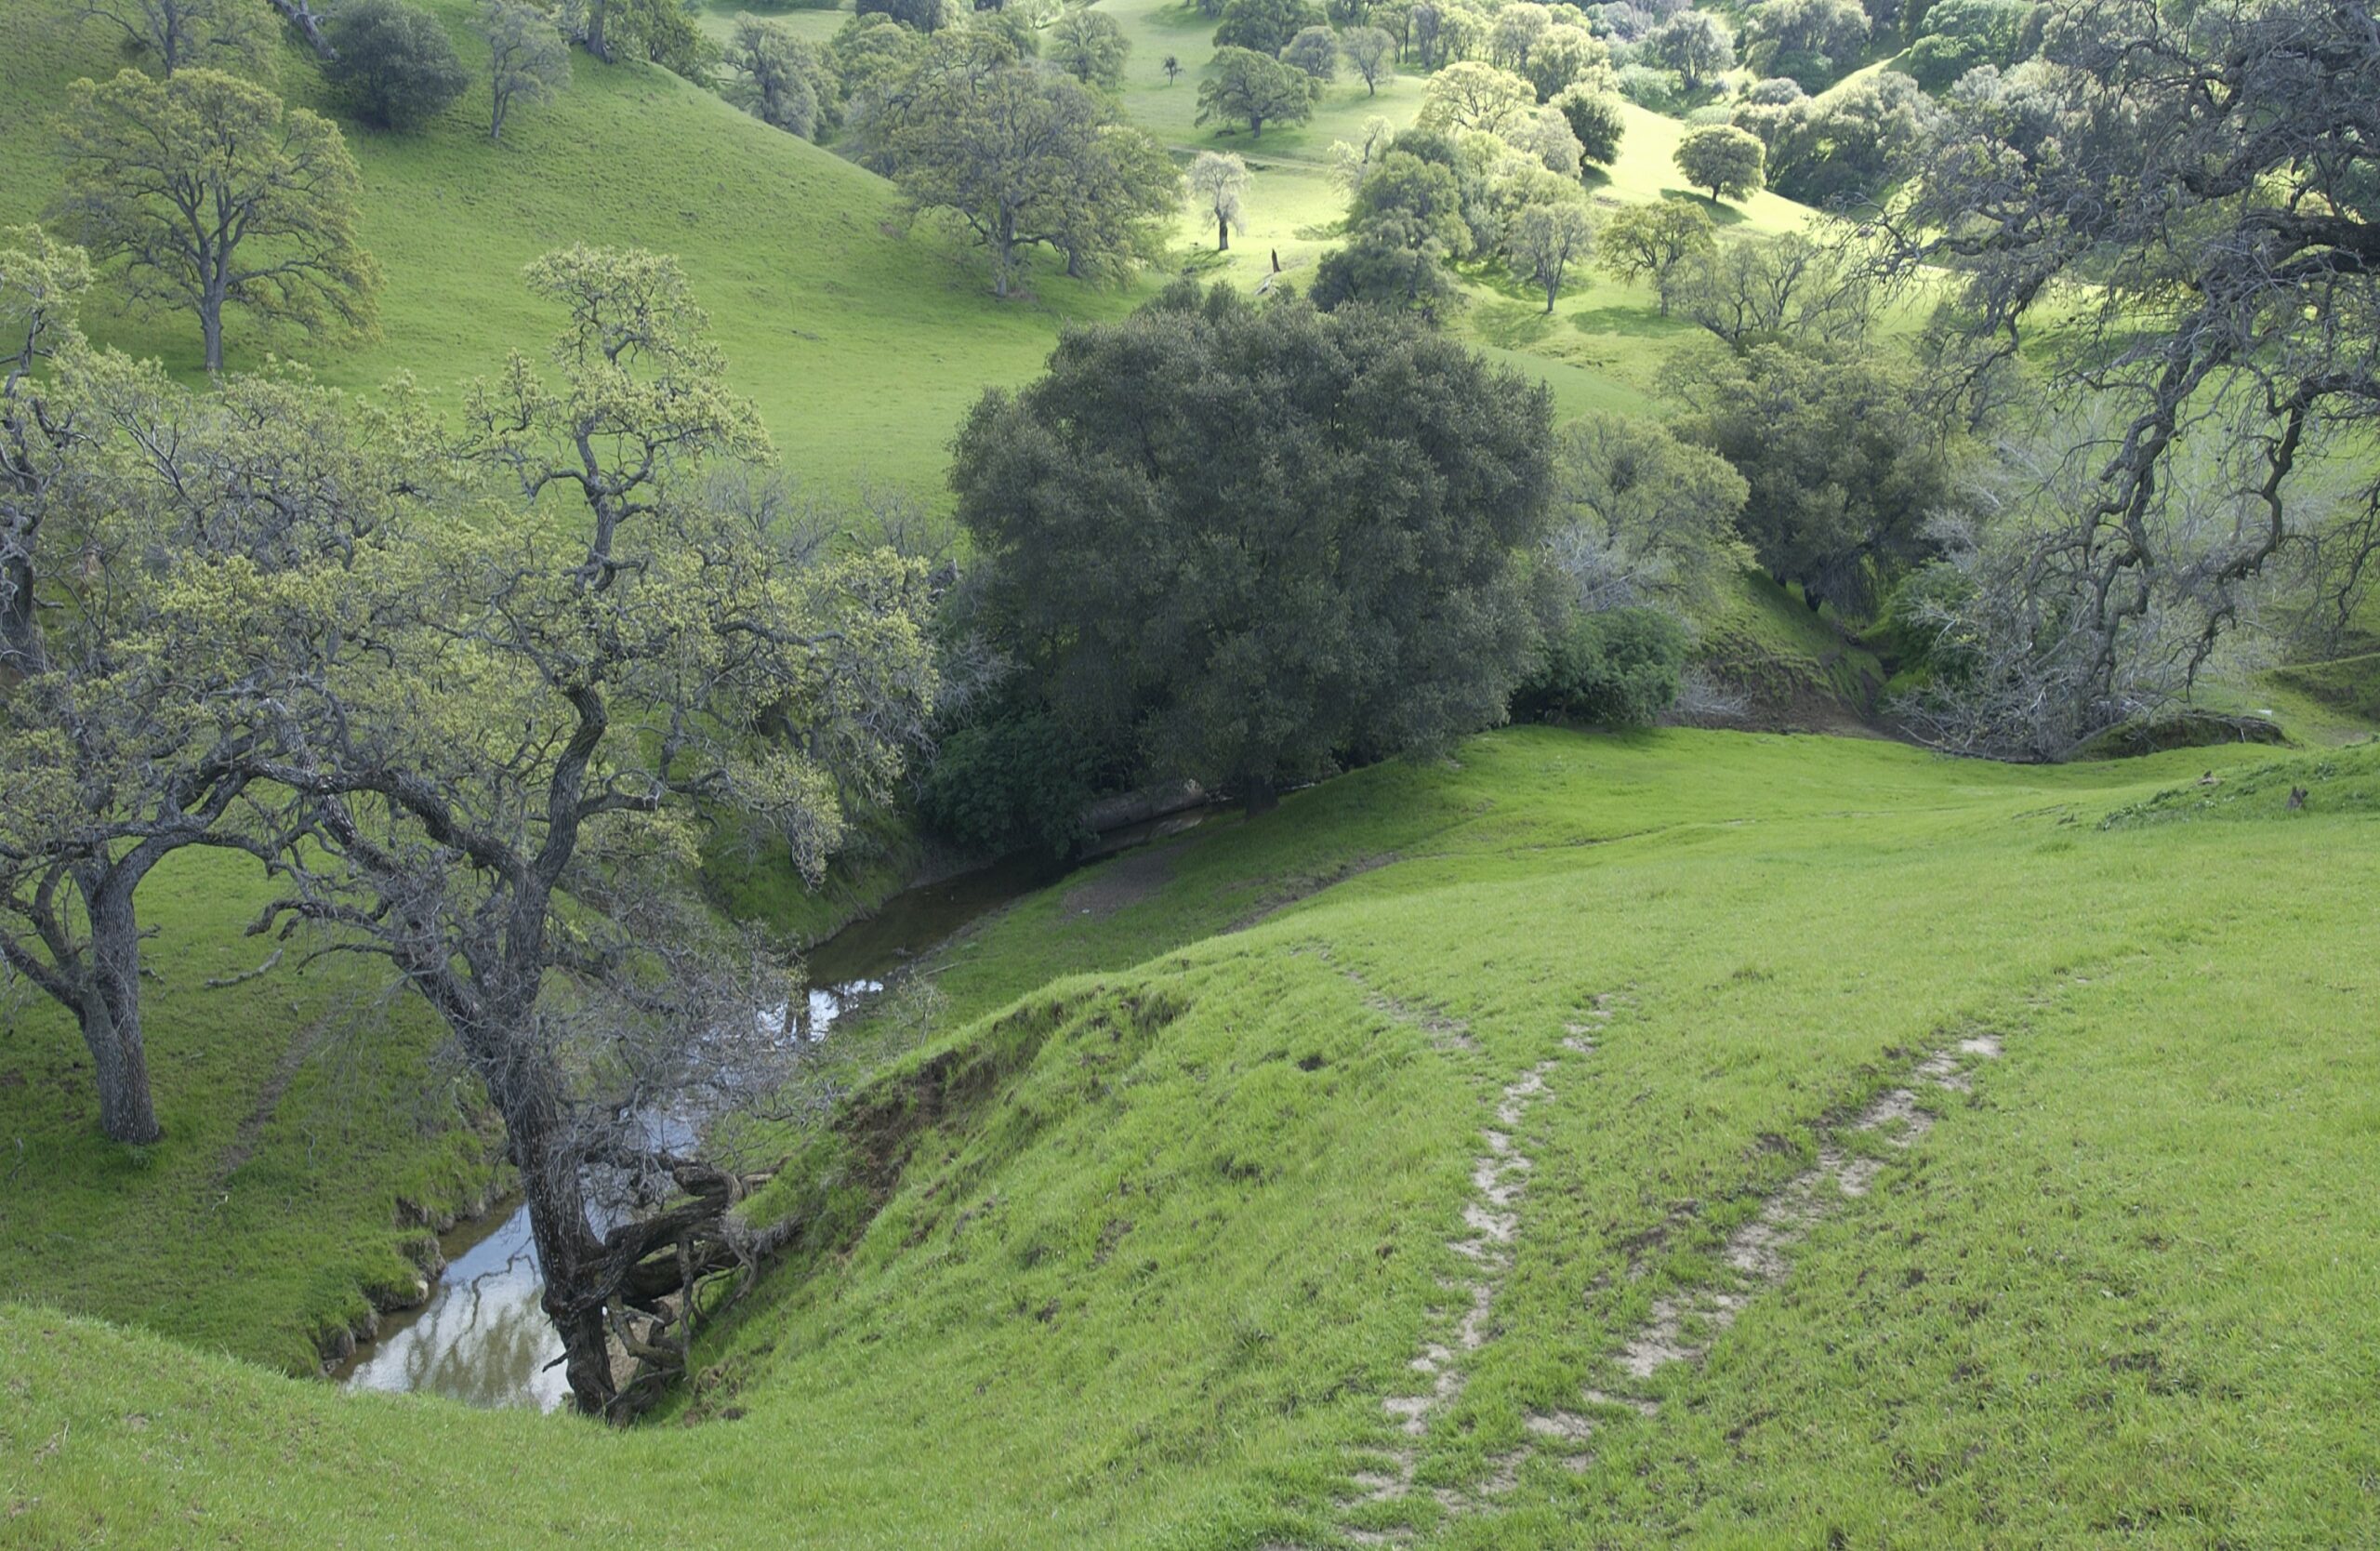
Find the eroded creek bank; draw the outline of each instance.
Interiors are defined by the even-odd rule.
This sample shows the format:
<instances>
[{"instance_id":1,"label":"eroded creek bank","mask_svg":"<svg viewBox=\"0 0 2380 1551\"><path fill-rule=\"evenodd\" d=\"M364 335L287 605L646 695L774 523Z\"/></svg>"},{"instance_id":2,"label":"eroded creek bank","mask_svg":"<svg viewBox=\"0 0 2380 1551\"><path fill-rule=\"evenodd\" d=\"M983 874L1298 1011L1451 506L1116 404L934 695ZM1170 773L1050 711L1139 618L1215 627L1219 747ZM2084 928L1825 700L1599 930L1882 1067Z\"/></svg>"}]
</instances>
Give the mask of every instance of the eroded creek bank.
<instances>
[{"instance_id":1,"label":"eroded creek bank","mask_svg":"<svg viewBox=\"0 0 2380 1551\"><path fill-rule=\"evenodd\" d=\"M515 1197L497 1202L490 1212L439 1237L444 1266L419 1306L381 1316L377 1335L328 1372L333 1380L349 1388L435 1395L483 1407L533 1406L550 1412L568 1399L560 1339L539 1306L542 1284L526 1207ZM807 1003L789 1009L794 1034L807 1041L826 1038L838 1020L866 1004L893 980L967 926L1055 878L1061 869L1037 859L1005 864L908 890L807 953Z\"/></svg>"}]
</instances>

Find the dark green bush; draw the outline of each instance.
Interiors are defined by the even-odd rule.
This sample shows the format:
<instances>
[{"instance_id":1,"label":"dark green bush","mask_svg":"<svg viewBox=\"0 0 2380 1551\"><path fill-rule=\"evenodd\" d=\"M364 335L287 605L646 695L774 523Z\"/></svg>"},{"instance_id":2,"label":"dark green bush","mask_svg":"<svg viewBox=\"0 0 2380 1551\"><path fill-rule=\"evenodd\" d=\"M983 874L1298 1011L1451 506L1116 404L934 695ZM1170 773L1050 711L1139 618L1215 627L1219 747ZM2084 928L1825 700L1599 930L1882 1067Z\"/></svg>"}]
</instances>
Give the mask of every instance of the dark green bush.
<instances>
[{"instance_id":1,"label":"dark green bush","mask_svg":"<svg viewBox=\"0 0 2380 1551\"><path fill-rule=\"evenodd\" d=\"M996 703L968 722L945 731L921 785L919 809L929 825L941 835L969 849L1000 855L1034 847L1067 855L1087 836L1079 816L1091 799L1124 785L1122 765L1114 751L1074 732L1040 704L1013 696Z\"/></svg>"},{"instance_id":2,"label":"dark green bush","mask_svg":"<svg viewBox=\"0 0 2380 1551\"><path fill-rule=\"evenodd\" d=\"M399 0L346 0L330 17L324 33L337 55L324 66L326 77L345 92L357 114L367 121L399 132L416 129L458 99L471 83L443 27L435 18Z\"/></svg>"},{"instance_id":3,"label":"dark green bush","mask_svg":"<svg viewBox=\"0 0 2380 1551\"><path fill-rule=\"evenodd\" d=\"M1580 615L1566 632L1547 642L1537 670L1514 696L1512 712L1516 720L1554 716L1606 726L1648 725L1676 701L1688 646L1684 629L1671 616L1651 609L1624 608Z\"/></svg>"}]
</instances>

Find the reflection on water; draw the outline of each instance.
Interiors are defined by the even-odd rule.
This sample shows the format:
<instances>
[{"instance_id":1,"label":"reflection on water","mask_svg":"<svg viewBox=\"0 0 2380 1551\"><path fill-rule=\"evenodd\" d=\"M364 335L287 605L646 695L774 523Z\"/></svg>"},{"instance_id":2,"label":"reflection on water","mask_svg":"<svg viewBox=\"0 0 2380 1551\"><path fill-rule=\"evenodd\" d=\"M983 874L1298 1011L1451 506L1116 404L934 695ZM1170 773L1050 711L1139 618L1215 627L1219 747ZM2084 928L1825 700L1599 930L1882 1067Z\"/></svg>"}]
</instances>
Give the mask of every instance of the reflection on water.
<instances>
[{"instance_id":1,"label":"reflection on water","mask_svg":"<svg viewBox=\"0 0 2380 1551\"><path fill-rule=\"evenodd\" d=\"M364 1349L343 1382L352 1388L433 1394L480 1406L534 1406L551 1411L568 1397L562 1368L548 1365L562 1355L561 1340L539 1306L541 1284L527 1210L523 1205L506 1217L490 1236L462 1251L448 1267L429 1302L416 1313L387 1323L377 1343Z\"/></svg>"},{"instance_id":2,"label":"reflection on water","mask_svg":"<svg viewBox=\"0 0 2380 1551\"><path fill-rule=\"evenodd\" d=\"M363 1348L338 1379L351 1388L434 1394L481 1406L530 1406L552 1411L568 1398L560 1341L538 1305L542 1287L526 1206L520 1206L489 1231L485 1223L466 1227L441 1241L450 1265L420 1310L386 1319L378 1341ZM885 978L979 916L1049 880L1053 865L1038 857L913 890L890 901L883 910L813 950L808 961L813 984L805 1002L762 1014L766 1026L782 1032L791 1014L792 1037L804 1043L823 1039L838 1019L885 989ZM646 1116L649 1139L655 1147L681 1147L692 1143L692 1128L675 1117Z\"/></svg>"}]
</instances>

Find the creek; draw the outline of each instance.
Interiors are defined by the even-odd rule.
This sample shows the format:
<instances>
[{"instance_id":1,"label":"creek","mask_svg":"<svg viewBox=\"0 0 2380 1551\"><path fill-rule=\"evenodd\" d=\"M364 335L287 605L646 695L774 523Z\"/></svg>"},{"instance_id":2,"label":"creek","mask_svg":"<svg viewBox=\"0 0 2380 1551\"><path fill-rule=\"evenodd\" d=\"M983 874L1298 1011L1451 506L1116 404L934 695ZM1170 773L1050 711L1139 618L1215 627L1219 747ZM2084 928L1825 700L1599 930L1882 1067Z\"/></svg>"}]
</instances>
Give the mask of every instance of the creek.
<instances>
[{"instance_id":1,"label":"creek","mask_svg":"<svg viewBox=\"0 0 2380 1551\"><path fill-rule=\"evenodd\" d=\"M539 1307L542 1284L526 1206L515 1199L440 1239L447 1266L421 1306L384 1317L378 1335L330 1375L346 1388L430 1394L479 1406L557 1408L568 1399L560 1339ZM794 1010L796 1027L807 1041L825 1038L839 1019L883 991L886 983L972 921L1051 881L1055 869L1045 863L1009 863L906 891L807 953L808 1005Z\"/></svg>"}]
</instances>

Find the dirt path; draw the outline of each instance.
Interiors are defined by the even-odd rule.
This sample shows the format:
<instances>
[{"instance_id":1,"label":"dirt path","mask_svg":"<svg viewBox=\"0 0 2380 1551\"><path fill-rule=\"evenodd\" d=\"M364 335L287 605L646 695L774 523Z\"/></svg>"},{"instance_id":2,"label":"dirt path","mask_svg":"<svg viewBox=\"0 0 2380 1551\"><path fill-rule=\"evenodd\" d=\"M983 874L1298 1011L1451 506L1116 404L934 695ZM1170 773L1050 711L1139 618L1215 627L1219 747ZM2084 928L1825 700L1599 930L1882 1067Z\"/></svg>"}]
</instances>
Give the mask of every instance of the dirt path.
<instances>
[{"instance_id":1,"label":"dirt path","mask_svg":"<svg viewBox=\"0 0 2380 1551\"><path fill-rule=\"evenodd\" d=\"M1473 1196L1462 1211L1466 1233L1446 1246L1466 1264L1466 1275L1445 1284L1462 1310L1442 1338L1427 1340L1408 1366L1431 1383L1421 1394L1389 1396L1382 1400L1384 1414L1396 1426L1397 1441L1387 1453L1392 1469L1361 1471L1353 1478L1359 1493L1346 1505L1351 1511L1413 1496L1422 1444L1433 1426L1450 1412L1465 1388L1468 1361L1489 1341L1490 1313L1511 1268L1513 1246L1519 1232L1518 1206L1535 1162L1521 1148L1517 1134L1530 1108L1553 1091L1549 1081L1566 1063L1558 1058L1541 1061L1501 1088L1471 1172ZM1413 1009L1375 997L1370 1004L1425 1027L1441 1047L1469 1053L1477 1048L1464 1026L1439 1014ZM1477 1491L1428 1489L1449 1513L1467 1513L1512 1488L1518 1458L1504 1459ZM1600 997L1584 1023L1568 1025L1563 1045L1572 1059L1593 1054L1593 1030L1611 1014ZM1397 1544L1410 1538L1409 1530L1375 1530L1342 1522L1342 1534L1357 1544Z\"/></svg>"},{"instance_id":2,"label":"dirt path","mask_svg":"<svg viewBox=\"0 0 2380 1551\"><path fill-rule=\"evenodd\" d=\"M301 1027L292 1038L248 1113L242 1120L234 1136L218 1160L213 1177L215 1187L219 1190L235 1172L252 1158L261 1140L261 1135L308 1056L312 1053L329 1020L321 1018Z\"/></svg>"},{"instance_id":3,"label":"dirt path","mask_svg":"<svg viewBox=\"0 0 2380 1551\"><path fill-rule=\"evenodd\" d=\"M1999 1040L1986 1035L1935 1051L1912 1069L1909 1082L1882 1094L1824 1143L1813 1166L1786 1182L1722 1245L1722 1258L1739 1276L1735 1287L1678 1289L1657 1298L1644 1321L1624 1336L1611 1360L1629 1382L1646 1381L1670 1363L1703 1361L1717 1339L1761 1292L1782 1281L1790 1269L1789 1253L1818 1224L1847 1201L1867 1196L1885 1164L1882 1159L1852 1152L1846 1145L1856 1136L1876 1135L1894 1148L1911 1148L1931 1130L1935 1120L1916 1104L1921 1086L1959 1094L1972 1091L1971 1067L2003 1054ZM1530 1431L1582 1465L1597 1424L1588 1413L1558 1412L1528 1417ZM1587 1388L1580 1397L1589 1406L1621 1406L1646 1416L1659 1414L1658 1400Z\"/></svg>"}]
</instances>

